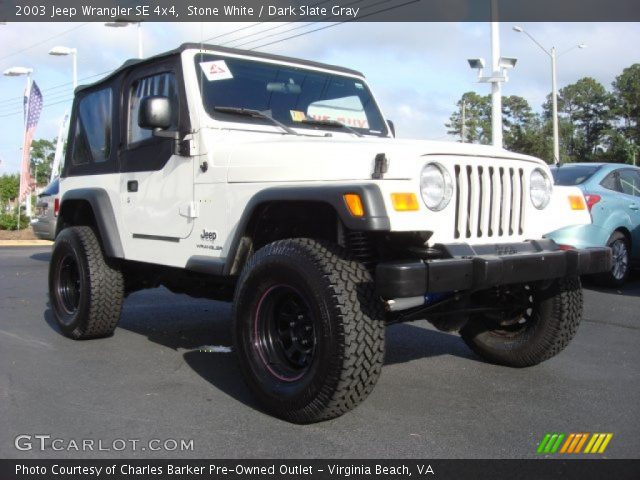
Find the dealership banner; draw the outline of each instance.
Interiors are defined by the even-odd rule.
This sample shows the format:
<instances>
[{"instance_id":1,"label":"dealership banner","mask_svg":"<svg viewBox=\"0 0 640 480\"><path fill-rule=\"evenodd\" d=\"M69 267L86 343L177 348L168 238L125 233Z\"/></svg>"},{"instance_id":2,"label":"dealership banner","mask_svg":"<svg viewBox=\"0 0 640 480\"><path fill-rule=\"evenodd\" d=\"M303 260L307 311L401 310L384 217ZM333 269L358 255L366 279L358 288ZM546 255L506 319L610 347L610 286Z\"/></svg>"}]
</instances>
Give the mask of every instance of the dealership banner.
<instances>
[{"instance_id":1,"label":"dealership banner","mask_svg":"<svg viewBox=\"0 0 640 480\"><path fill-rule=\"evenodd\" d=\"M486 21L574 21L578 22L599 21L613 22L618 21L632 22L640 20L640 2L636 0L396 0L154 0L13 0L0 0L0 22L107 22L112 21L135 22L151 21L156 22L297 22L346 22L350 21L397 22Z\"/></svg>"},{"instance_id":2,"label":"dealership banner","mask_svg":"<svg viewBox=\"0 0 640 480\"><path fill-rule=\"evenodd\" d=\"M589 480L594 479L637 480L640 469L640 460L486 460L292 460L199 460L0 460L0 479L5 480L49 480L54 479L65 480L116 479L139 480L177 478L182 479L228 479L269 480L273 479L296 480L305 478L317 480L333 480L346 478L351 480L380 479L441 479L470 480L485 479L497 480L502 479L517 480L561 478L565 480Z\"/></svg>"}]
</instances>

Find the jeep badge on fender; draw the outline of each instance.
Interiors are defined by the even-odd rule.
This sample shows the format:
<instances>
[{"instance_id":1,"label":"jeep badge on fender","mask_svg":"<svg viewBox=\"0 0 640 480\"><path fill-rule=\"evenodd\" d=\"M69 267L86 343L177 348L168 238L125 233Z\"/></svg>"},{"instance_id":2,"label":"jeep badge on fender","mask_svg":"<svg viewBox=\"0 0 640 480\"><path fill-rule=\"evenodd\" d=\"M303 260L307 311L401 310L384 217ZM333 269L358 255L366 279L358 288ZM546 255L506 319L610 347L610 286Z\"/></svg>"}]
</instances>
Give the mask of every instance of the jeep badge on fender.
<instances>
[{"instance_id":1,"label":"jeep badge on fender","mask_svg":"<svg viewBox=\"0 0 640 480\"><path fill-rule=\"evenodd\" d=\"M201 240L206 241L215 241L217 237L217 233L214 231L208 231L205 229L203 229L201 234L200 235Z\"/></svg>"},{"instance_id":2,"label":"jeep badge on fender","mask_svg":"<svg viewBox=\"0 0 640 480\"><path fill-rule=\"evenodd\" d=\"M565 226L589 224L591 217L578 188L553 186L549 168L542 160L489 146L396 139L362 73L351 69L265 53L198 44L187 44L147 59L129 61L102 80L76 89L60 186L61 202L49 275L50 302L58 325L67 336L78 340L112 335L117 325L124 297L137 290L163 285L174 292L233 302L234 348L245 379L261 405L272 414L292 422L311 423L340 416L361 403L373 389L385 363L385 325L425 318L441 330L458 331L468 346L487 361L515 367L532 366L559 353L573 337L582 318L581 275L609 270L611 261L610 249L571 249L544 238L544 234Z\"/></svg>"}]
</instances>

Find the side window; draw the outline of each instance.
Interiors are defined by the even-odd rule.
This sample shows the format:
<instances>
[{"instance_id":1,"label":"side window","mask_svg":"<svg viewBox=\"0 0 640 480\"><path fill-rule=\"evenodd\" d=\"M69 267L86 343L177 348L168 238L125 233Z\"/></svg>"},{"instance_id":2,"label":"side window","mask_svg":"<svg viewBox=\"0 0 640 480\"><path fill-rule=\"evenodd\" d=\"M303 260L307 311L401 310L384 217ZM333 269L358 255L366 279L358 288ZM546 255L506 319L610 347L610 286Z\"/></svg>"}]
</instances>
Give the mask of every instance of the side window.
<instances>
[{"instance_id":1,"label":"side window","mask_svg":"<svg viewBox=\"0 0 640 480\"><path fill-rule=\"evenodd\" d=\"M620 181L622 192L628 195L640 197L640 174L634 170L626 169L620 171Z\"/></svg>"},{"instance_id":2,"label":"side window","mask_svg":"<svg viewBox=\"0 0 640 480\"><path fill-rule=\"evenodd\" d=\"M620 192L621 190L619 186L618 176L618 172L614 171L607 175L604 180L599 184L605 188L613 191Z\"/></svg>"},{"instance_id":3,"label":"side window","mask_svg":"<svg viewBox=\"0 0 640 480\"><path fill-rule=\"evenodd\" d=\"M152 138L152 132L148 129L143 129L138 126L138 120L140 104L141 99L148 96L154 96L158 95L168 97L170 101L172 109L172 120L171 129L177 128L178 124L178 114L179 110L177 90L175 76L172 72L167 72L146 77L135 81L132 86L130 92L129 104L128 133L128 144L131 145Z\"/></svg>"},{"instance_id":4,"label":"side window","mask_svg":"<svg viewBox=\"0 0 640 480\"><path fill-rule=\"evenodd\" d=\"M76 119L74 141L72 155L72 165L78 165L106 162L110 157L112 122L112 90L108 88L88 94L80 100Z\"/></svg>"}]
</instances>

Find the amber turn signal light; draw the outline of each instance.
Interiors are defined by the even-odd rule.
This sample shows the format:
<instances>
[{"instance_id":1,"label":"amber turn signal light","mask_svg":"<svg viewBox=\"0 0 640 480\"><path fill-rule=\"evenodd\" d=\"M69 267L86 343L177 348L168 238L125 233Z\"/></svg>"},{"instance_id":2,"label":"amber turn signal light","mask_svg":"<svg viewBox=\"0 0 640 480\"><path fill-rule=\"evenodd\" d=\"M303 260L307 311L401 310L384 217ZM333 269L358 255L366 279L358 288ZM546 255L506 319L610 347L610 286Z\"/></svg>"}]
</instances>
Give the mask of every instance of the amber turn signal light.
<instances>
[{"instance_id":1,"label":"amber turn signal light","mask_svg":"<svg viewBox=\"0 0 640 480\"><path fill-rule=\"evenodd\" d=\"M583 197L580 195L569 195L569 200L570 206L572 210L585 210L586 208L585 202Z\"/></svg>"},{"instance_id":2,"label":"amber turn signal light","mask_svg":"<svg viewBox=\"0 0 640 480\"><path fill-rule=\"evenodd\" d=\"M349 193L343 195L346 204L351 215L355 217L364 217L364 209L362 201L358 194Z\"/></svg>"},{"instance_id":3,"label":"amber turn signal light","mask_svg":"<svg viewBox=\"0 0 640 480\"><path fill-rule=\"evenodd\" d=\"M393 206L396 211L415 211L419 210L419 206L417 198L415 194L411 193L392 193L391 196Z\"/></svg>"}]
</instances>

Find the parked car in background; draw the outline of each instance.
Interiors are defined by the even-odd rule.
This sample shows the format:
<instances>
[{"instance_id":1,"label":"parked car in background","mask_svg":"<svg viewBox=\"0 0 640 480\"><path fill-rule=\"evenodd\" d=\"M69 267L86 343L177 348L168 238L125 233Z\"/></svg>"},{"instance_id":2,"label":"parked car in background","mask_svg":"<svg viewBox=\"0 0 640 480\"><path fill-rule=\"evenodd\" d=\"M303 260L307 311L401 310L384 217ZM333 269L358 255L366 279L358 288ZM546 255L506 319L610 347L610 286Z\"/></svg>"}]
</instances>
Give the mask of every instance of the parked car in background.
<instances>
[{"instance_id":1,"label":"parked car in background","mask_svg":"<svg viewBox=\"0 0 640 480\"><path fill-rule=\"evenodd\" d=\"M55 232L59 206L59 178L55 178L38 196L36 207L36 215L31 224L35 235L40 239L51 240L55 240Z\"/></svg>"},{"instance_id":2,"label":"parked car in background","mask_svg":"<svg viewBox=\"0 0 640 480\"><path fill-rule=\"evenodd\" d=\"M618 286L624 283L628 276L632 266L637 266L640 262L640 168L624 164L592 163L573 163L551 168L555 184L562 186L576 186L582 189L587 205L592 217L592 224L569 227L554 231L546 236L561 244L582 248L607 245L612 248L613 258L612 271L598 275L597 279L608 286Z\"/></svg>"}]
</instances>

